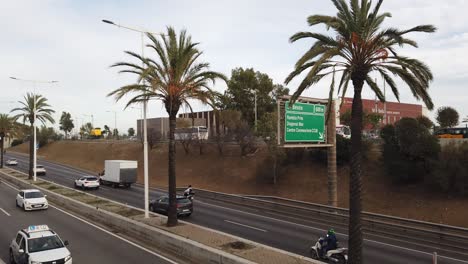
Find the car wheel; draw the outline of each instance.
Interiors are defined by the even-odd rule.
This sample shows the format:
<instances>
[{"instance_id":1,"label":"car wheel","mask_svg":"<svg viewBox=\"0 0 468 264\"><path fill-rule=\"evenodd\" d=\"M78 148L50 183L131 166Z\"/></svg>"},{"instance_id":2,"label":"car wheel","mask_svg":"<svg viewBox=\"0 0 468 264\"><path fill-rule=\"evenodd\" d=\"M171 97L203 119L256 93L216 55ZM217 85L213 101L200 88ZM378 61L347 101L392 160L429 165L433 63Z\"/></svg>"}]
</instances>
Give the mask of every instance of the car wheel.
<instances>
[{"instance_id":1,"label":"car wheel","mask_svg":"<svg viewBox=\"0 0 468 264\"><path fill-rule=\"evenodd\" d=\"M82 190L86 190L85 189L84 183L83 185L81 185Z\"/></svg>"},{"instance_id":2,"label":"car wheel","mask_svg":"<svg viewBox=\"0 0 468 264\"><path fill-rule=\"evenodd\" d=\"M186 217L188 217L193 213L188 213L190 214L186 214Z\"/></svg>"},{"instance_id":3,"label":"car wheel","mask_svg":"<svg viewBox=\"0 0 468 264\"><path fill-rule=\"evenodd\" d=\"M15 264L16 263L13 256L12 250L10 248L9 255L9 263L11 264Z\"/></svg>"},{"instance_id":4,"label":"car wheel","mask_svg":"<svg viewBox=\"0 0 468 264\"><path fill-rule=\"evenodd\" d=\"M99 186L94 189L99 190Z\"/></svg>"},{"instance_id":5,"label":"car wheel","mask_svg":"<svg viewBox=\"0 0 468 264\"><path fill-rule=\"evenodd\" d=\"M153 205L150 204L149 207L149 211L150 211L154 212L154 208Z\"/></svg>"}]
</instances>

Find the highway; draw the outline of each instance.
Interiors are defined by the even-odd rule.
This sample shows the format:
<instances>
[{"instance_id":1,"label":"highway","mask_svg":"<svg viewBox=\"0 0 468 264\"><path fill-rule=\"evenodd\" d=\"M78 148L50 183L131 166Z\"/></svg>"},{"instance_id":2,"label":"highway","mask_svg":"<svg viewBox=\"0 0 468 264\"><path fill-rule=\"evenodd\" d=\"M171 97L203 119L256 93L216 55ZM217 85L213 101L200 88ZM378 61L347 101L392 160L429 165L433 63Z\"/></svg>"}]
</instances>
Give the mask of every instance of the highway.
<instances>
[{"instance_id":1,"label":"highway","mask_svg":"<svg viewBox=\"0 0 468 264\"><path fill-rule=\"evenodd\" d=\"M272 214L251 209L247 207L234 205L217 201L206 200L196 197L194 204L194 213L188 218L181 219L195 224L210 228L301 255L308 256L309 247L314 243L319 236L323 236L329 227L326 223L315 222L300 218L293 218L277 214ZM393 264L405 263L420 264L432 263L432 253L417 245L406 245L404 241L396 243L385 238L371 237L366 237L364 248L364 258L366 263ZM76 168L43 160L39 160L38 164L44 165L47 170L47 176L40 176L47 180L72 187L74 179L84 175L97 174ZM98 190L92 190L90 193L141 208L143 208L143 186L136 185L129 189L115 189L107 187L102 187ZM20 164L15 168L26 173L28 168L28 157L21 154L7 153L6 158L16 158ZM438 264L453 264L468 263L468 259L462 260L439 255ZM342 246L347 246L347 231L337 228L337 236ZM155 198L163 194L161 190L151 189L150 194L150 199Z\"/></svg>"},{"instance_id":2,"label":"highway","mask_svg":"<svg viewBox=\"0 0 468 264\"><path fill-rule=\"evenodd\" d=\"M15 198L18 191L12 188L12 186L6 183L0 183L0 263L8 263L9 255L9 247L10 243L20 229L24 229L31 225L37 225L46 224L60 236L64 240L68 240L70 244L68 247L72 255L73 263L159 263L164 264L177 263L147 249L145 249L127 240L97 226L93 225L61 210L51 207L46 210L25 212L20 208L16 207L15 202Z\"/></svg>"}]
</instances>

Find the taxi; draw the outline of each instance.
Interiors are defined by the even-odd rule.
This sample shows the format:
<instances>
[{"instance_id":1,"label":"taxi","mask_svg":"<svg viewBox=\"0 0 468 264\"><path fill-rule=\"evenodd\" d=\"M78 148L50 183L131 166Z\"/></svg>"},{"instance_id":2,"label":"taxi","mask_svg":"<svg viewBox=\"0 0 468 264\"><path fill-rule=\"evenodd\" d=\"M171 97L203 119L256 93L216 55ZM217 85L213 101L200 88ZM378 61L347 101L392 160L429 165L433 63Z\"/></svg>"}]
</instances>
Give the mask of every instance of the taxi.
<instances>
[{"instance_id":1,"label":"taxi","mask_svg":"<svg viewBox=\"0 0 468 264\"><path fill-rule=\"evenodd\" d=\"M32 225L25 229L20 230L10 244L9 257L10 263L25 264L39 264L43 263L58 264L72 264L72 259L70 251L67 249L68 241L62 241L59 236L46 225Z\"/></svg>"}]
</instances>

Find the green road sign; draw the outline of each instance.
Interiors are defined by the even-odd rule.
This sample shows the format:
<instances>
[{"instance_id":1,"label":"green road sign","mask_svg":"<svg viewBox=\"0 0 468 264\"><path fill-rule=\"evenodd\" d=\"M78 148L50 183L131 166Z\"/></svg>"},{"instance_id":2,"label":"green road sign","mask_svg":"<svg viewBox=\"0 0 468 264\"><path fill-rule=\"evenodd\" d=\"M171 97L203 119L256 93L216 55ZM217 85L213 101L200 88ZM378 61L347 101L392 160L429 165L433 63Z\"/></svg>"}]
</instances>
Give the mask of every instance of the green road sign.
<instances>
[{"instance_id":1,"label":"green road sign","mask_svg":"<svg viewBox=\"0 0 468 264\"><path fill-rule=\"evenodd\" d=\"M325 105L316 104L298 103L293 104L291 108L289 102L285 102L285 142L325 142L326 135L325 134Z\"/></svg>"}]
</instances>

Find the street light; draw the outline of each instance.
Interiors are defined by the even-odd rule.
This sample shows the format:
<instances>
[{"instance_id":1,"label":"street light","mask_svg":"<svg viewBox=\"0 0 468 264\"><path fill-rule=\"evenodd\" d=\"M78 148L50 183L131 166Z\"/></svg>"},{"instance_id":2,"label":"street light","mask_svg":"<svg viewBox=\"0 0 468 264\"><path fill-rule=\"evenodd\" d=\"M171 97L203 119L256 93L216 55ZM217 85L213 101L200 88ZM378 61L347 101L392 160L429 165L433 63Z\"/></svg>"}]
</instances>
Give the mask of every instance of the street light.
<instances>
[{"instance_id":1,"label":"street light","mask_svg":"<svg viewBox=\"0 0 468 264\"><path fill-rule=\"evenodd\" d=\"M149 218L149 193L148 170L148 153L147 130L147 121L146 117L147 105L148 97L147 100L143 101L143 139L144 151L143 149L144 158L143 163L144 161L144 200L145 218ZM115 26L137 32L141 33L141 57L144 58L144 34L149 33L159 35L164 35L159 33L154 33L144 30L137 29L117 24L112 21L103 19L102 22ZM145 83L144 77L141 82ZM142 65L144 68L144 64L142 61Z\"/></svg>"},{"instance_id":2,"label":"street light","mask_svg":"<svg viewBox=\"0 0 468 264\"><path fill-rule=\"evenodd\" d=\"M32 80L24 79L13 77L9 78L17 81L28 82L32 82L34 86L34 90L33 111L33 136L34 140L33 145L33 181L36 181L36 177L37 157L37 148L36 143L37 145L36 132L36 97L37 99L36 91L36 87L37 83L42 83L49 84L58 83L58 81L52 81Z\"/></svg>"},{"instance_id":3,"label":"street light","mask_svg":"<svg viewBox=\"0 0 468 264\"><path fill-rule=\"evenodd\" d=\"M89 115L87 114L83 114L83 116L91 117L91 124L94 129L94 118L93 114Z\"/></svg>"}]
</instances>

